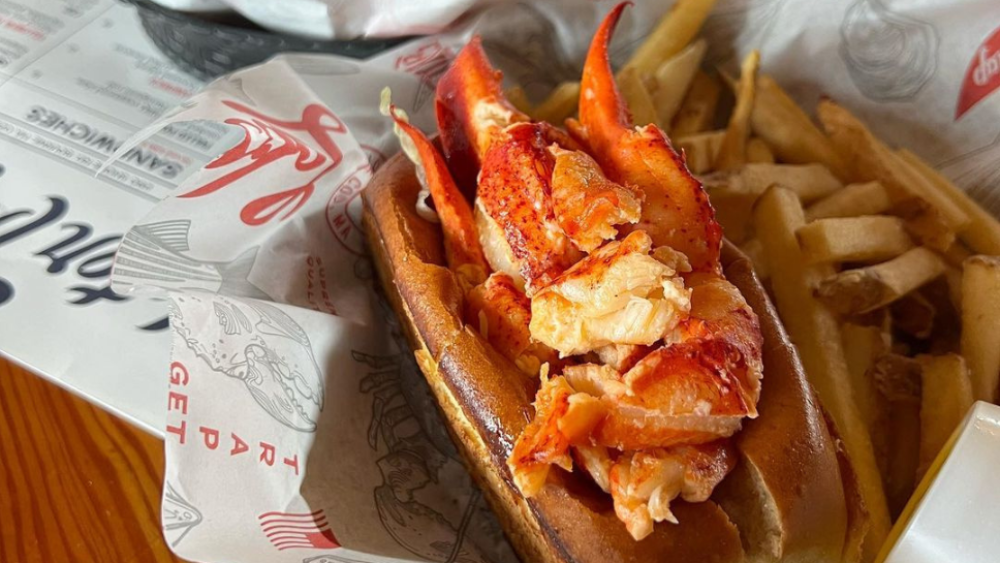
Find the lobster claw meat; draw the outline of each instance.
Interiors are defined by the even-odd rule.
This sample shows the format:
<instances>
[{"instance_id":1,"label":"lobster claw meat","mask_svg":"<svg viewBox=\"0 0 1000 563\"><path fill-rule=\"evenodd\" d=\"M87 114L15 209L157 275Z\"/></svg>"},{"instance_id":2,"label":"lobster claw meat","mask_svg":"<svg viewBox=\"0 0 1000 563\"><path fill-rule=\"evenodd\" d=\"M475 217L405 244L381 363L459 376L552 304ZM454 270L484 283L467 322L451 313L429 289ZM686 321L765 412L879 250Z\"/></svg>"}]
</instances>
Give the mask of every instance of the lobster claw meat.
<instances>
[{"instance_id":1,"label":"lobster claw meat","mask_svg":"<svg viewBox=\"0 0 1000 563\"><path fill-rule=\"evenodd\" d=\"M641 220L625 230L645 230L652 238L654 246L668 246L686 255L694 271L718 271L722 233L702 184L691 175L682 156L675 151L666 135L655 124L634 128L627 107L617 88L608 57L608 46L614 29L627 3L621 3L605 17L594 38L584 65L579 104L579 122L569 122L571 133L588 148L610 179L621 184L637 187L645 196Z\"/></svg>"},{"instance_id":2,"label":"lobster claw meat","mask_svg":"<svg viewBox=\"0 0 1000 563\"><path fill-rule=\"evenodd\" d=\"M501 87L501 74L492 67L477 36L464 47L439 83L436 108L442 143L451 172L457 177L477 177L476 202L480 226L480 239L493 269L507 273L531 296L580 259L583 253L618 235L617 225L638 221L641 196L635 191L608 180L594 160L566 133L547 123L532 122L504 97Z\"/></svg>"},{"instance_id":3,"label":"lobster claw meat","mask_svg":"<svg viewBox=\"0 0 1000 563\"><path fill-rule=\"evenodd\" d=\"M433 144L422 132L397 114L395 106L390 106L390 114L395 123L411 140L421 161L422 175L425 187L430 192L444 235L444 246L449 267L453 270L466 291L486 280L489 269L478 237L471 206L458 189L444 160Z\"/></svg>"},{"instance_id":4,"label":"lobster claw meat","mask_svg":"<svg viewBox=\"0 0 1000 563\"><path fill-rule=\"evenodd\" d=\"M481 161L496 135L505 127L514 123L529 121L528 116L516 109L505 97L502 90L502 74L491 65L483 49L480 36L474 36L470 42L461 50L450 67L441 77L437 85L435 108L442 146L446 160L459 186L468 194L474 194Z\"/></svg>"}]
</instances>

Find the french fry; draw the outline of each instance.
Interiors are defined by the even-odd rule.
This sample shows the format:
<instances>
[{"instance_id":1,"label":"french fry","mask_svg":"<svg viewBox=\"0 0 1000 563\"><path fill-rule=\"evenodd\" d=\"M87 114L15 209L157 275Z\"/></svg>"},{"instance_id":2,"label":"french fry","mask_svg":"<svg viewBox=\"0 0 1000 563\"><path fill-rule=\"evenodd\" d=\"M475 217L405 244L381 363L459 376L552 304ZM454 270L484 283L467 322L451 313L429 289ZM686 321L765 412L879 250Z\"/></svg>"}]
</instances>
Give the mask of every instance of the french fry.
<instances>
[{"instance_id":1,"label":"french fry","mask_svg":"<svg viewBox=\"0 0 1000 563\"><path fill-rule=\"evenodd\" d=\"M890 513L895 518L902 510L915 488L915 478L919 461L920 404L921 392L921 365L915 360L891 352L876 359L869 373L875 382L879 397L882 428L877 428L875 432L884 432L884 437L875 439L884 446L883 480Z\"/></svg>"},{"instance_id":2,"label":"french fry","mask_svg":"<svg viewBox=\"0 0 1000 563\"><path fill-rule=\"evenodd\" d=\"M753 50L745 58L741 66L741 77L737 93L736 105L730 118L722 144L716 156L715 168L722 171L735 170L743 166L747 161L746 148L751 129L750 120L753 109L760 55L758 51Z\"/></svg>"},{"instance_id":3,"label":"french fry","mask_svg":"<svg viewBox=\"0 0 1000 563\"><path fill-rule=\"evenodd\" d=\"M976 252L982 254L1000 255L1000 222L978 204L962 190L956 186L945 177L907 149L898 149L897 154L917 172L925 178L937 191L945 196L964 211L969 218L969 222L965 228L959 232L959 237Z\"/></svg>"},{"instance_id":4,"label":"french fry","mask_svg":"<svg viewBox=\"0 0 1000 563\"><path fill-rule=\"evenodd\" d=\"M652 99L657 113L657 124L665 131L669 131L673 119L680 108L685 96L698 70L707 49L707 42L703 39L689 45L675 55L667 59L658 67L653 76L655 87ZM623 73L630 69L626 68Z\"/></svg>"},{"instance_id":5,"label":"french fry","mask_svg":"<svg viewBox=\"0 0 1000 563\"><path fill-rule=\"evenodd\" d=\"M809 263L827 262L874 262L886 260L898 256L913 247L912 241L906 232L901 219L887 216L863 216L859 217L818 219L804 226L797 232L800 245Z\"/></svg>"},{"instance_id":6,"label":"french fry","mask_svg":"<svg viewBox=\"0 0 1000 563\"><path fill-rule=\"evenodd\" d=\"M680 137L703 132L708 130L714 125L715 113L722 89L719 80L699 70L695 75L669 129L671 135Z\"/></svg>"},{"instance_id":7,"label":"french fry","mask_svg":"<svg viewBox=\"0 0 1000 563\"><path fill-rule=\"evenodd\" d=\"M617 75L617 84L632 116L633 122L636 126L642 126L657 122L657 110L650 95L636 69L632 68L625 68Z\"/></svg>"},{"instance_id":8,"label":"french fry","mask_svg":"<svg viewBox=\"0 0 1000 563\"><path fill-rule=\"evenodd\" d=\"M922 247L917 247L906 252L892 260L868 267L843 271L820 281L816 290L816 297L834 311L847 315L862 313L887 305L944 273L946 265L942 259L934 252Z\"/></svg>"},{"instance_id":9,"label":"french fry","mask_svg":"<svg viewBox=\"0 0 1000 563\"><path fill-rule=\"evenodd\" d=\"M749 138L746 150L747 163L766 163L771 164L775 163L775 157L769 146L761 139L757 137Z\"/></svg>"},{"instance_id":10,"label":"french fry","mask_svg":"<svg viewBox=\"0 0 1000 563\"><path fill-rule=\"evenodd\" d=\"M687 166L692 173L699 174L708 172L712 169L715 157L725 135L725 131L713 131L682 137L677 137L672 140L674 147L680 151L684 151Z\"/></svg>"},{"instance_id":11,"label":"french fry","mask_svg":"<svg viewBox=\"0 0 1000 563\"><path fill-rule=\"evenodd\" d=\"M841 326L841 337L854 399L866 428L871 432L877 419L877 406L875 385L868 372L876 358L889 352L891 341L890 334L876 326L868 326L851 323L846 323Z\"/></svg>"},{"instance_id":12,"label":"french fry","mask_svg":"<svg viewBox=\"0 0 1000 563\"><path fill-rule=\"evenodd\" d=\"M763 255L763 247L761 243L758 239L754 238L747 241L740 247L750 260L753 265L754 270L758 277L763 281L769 278L770 273Z\"/></svg>"},{"instance_id":13,"label":"french fry","mask_svg":"<svg viewBox=\"0 0 1000 563\"><path fill-rule=\"evenodd\" d=\"M515 108L524 113L530 115L533 113L534 109L527 96L523 88L519 85L515 85L505 90L505 96Z\"/></svg>"},{"instance_id":14,"label":"french fry","mask_svg":"<svg viewBox=\"0 0 1000 563\"><path fill-rule=\"evenodd\" d=\"M634 68L639 71L640 76L652 74L664 60L680 52L698 33L717 0L678 0L632 55L624 68Z\"/></svg>"},{"instance_id":15,"label":"french fry","mask_svg":"<svg viewBox=\"0 0 1000 563\"><path fill-rule=\"evenodd\" d=\"M937 309L929 299L919 292L911 292L891 304L889 308L894 326L901 331L919 339L928 339L931 335L937 315Z\"/></svg>"},{"instance_id":16,"label":"french fry","mask_svg":"<svg viewBox=\"0 0 1000 563\"><path fill-rule=\"evenodd\" d=\"M765 192L770 186L777 184L795 192L803 202L809 202L824 197L841 188L843 184L826 168L821 164L799 165L756 163L744 165L738 172L717 172L701 178L707 187L715 188L724 187L735 192L741 192L759 195Z\"/></svg>"},{"instance_id":17,"label":"french fry","mask_svg":"<svg viewBox=\"0 0 1000 563\"><path fill-rule=\"evenodd\" d=\"M537 121L545 121L557 124L561 123L576 112L580 91L580 82L563 82L556 87L543 102L538 105L530 115Z\"/></svg>"},{"instance_id":18,"label":"french fry","mask_svg":"<svg viewBox=\"0 0 1000 563\"><path fill-rule=\"evenodd\" d=\"M959 241L954 241L949 247L940 253L945 260L951 265L960 268L966 259L972 256L972 252L963 244Z\"/></svg>"},{"instance_id":19,"label":"french fry","mask_svg":"<svg viewBox=\"0 0 1000 563\"><path fill-rule=\"evenodd\" d=\"M870 515L870 529L863 548L866 562L873 560L889 531L890 521L884 492L870 437L853 396L837 320L831 312L813 298L812 289L819 281L834 271L829 265L806 265L795 234L805 223L804 211L796 194L786 188L772 187L758 201L754 211L754 229L764 249L764 259L771 273L770 279L778 308L785 325L800 354L806 372L821 402L834 422L857 474L859 490Z\"/></svg>"},{"instance_id":20,"label":"french fry","mask_svg":"<svg viewBox=\"0 0 1000 563\"><path fill-rule=\"evenodd\" d=\"M941 252L945 252L955 244L955 232L951 229L942 213L925 200L918 197L910 197L897 202L889 209L889 213L903 219L907 230L920 244Z\"/></svg>"},{"instance_id":21,"label":"french fry","mask_svg":"<svg viewBox=\"0 0 1000 563\"><path fill-rule=\"evenodd\" d=\"M969 216L950 199L939 191L871 133L861 121L844 108L829 99L821 100L817 110L820 120L842 160L849 164L849 171L853 181L879 181L885 186L894 202L916 195L926 201L939 211L945 222L953 231L961 231L970 221Z\"/></svg>"},{"instance_id":22,"label":"french fry","mask_svg":"<svg viewBox=\"0 0 1000 563\"><path fill-rule=\"evenodd\" d=\"M849 217L881 214L892 205L884 186L877 182L866 182L847 185L814 203L806 209L806 218L810 221L823 218L836 217Z\"/></svg>"},{"instance_id":23,"label":"french fry","mask_svg":"<svg viewBox=\"0 0 1000 563\"><path fill-rule=\"evenodd\" d=\"M715 210L717 220L722 227L725 235L730 241L738 245L743 243L749 236L752 212L754 203L759 196L752 192L732 190L725 187L716 188L706 187L712 205Z\"/></svg>"},{"instance_id":24,"label":"french fry","mask_svg":"<svg viewBox=\"0 0 1000 563\"><path fill-rule=\"evenodd\" d=\"M960 270L948 265L944 275L927 284L915 294L923 298L933 309L933 326L927 339L929 344L920 352L935 354L960 353L961 320L960 315L960 301L955 301L949 277L952 270L959 272L957 285L961 286L961 277ZM893 309L893 313L898 327L902 330L917 328L923 321L918 318L928 313L919 311L920 305L916 304L913 310L905 312ZM904 303L900 303L896 309L901 309Z\"/></svg>"},{"instance_id":25,"label":"french fry","mask_svg":"<svg viewBox=\"0 0 1000 563\"><path fill-rule=\"evenodd\" d=\"M847 316L846 321L856 325L875 327L887 334L891 334L893 327L891 314L888 308L879 308L866 313ZM891 343L895 347L897 343Z\"/></svg>"},{"instance_id":26,"label":"french fry","mask_svg":"<svg viewBox=\"0 0 1000 563\"><path fill-rule=\"evenodd\" d=\"M751 117L751 123L754 134L762 138L769 146L780 161L793 164L821 163L842 180L846 179L845 167L827 136L815 125L809 117L770 76L762 74L758 77L757 92Z\"/></svg>"},{"instance_id":27,"label":"french fry","mask_svg":"<svg viewBox=\"0 0 1000 563\"><path fill-rule=\"evenodd\" d=\"M962 309L962 297L963 273L962 268L949 265L946 269L945 274L945 279L948 287L949 297L955 309L960 312Z\"/></svg>"},{"instance_id":28,"label":"french fry","mask_svg":"<svg viewBox=\"0 0 1000 563\"><path fill-rule=\"evenodd\" d=\"M944 445L962 420L973 403L973 392L968 370L964 358L954 353L940 356L921 355L916 357L922 368L922 398L920 412L920 442L917 481L921 479Z\"/></svg>"},{"instance_id":29,"label":"french fry","mask_svg":"<svg viewBox=\"0 0 1000 563\"><path fill-rule=\"evenodd\" d=\"M968 364L975 399L991 402L995 402L1000 371L1000 289L1000 257L976 255L966 260L963 271L961 316L962 320L961 351Z\"/></svg>"}]
</instances>

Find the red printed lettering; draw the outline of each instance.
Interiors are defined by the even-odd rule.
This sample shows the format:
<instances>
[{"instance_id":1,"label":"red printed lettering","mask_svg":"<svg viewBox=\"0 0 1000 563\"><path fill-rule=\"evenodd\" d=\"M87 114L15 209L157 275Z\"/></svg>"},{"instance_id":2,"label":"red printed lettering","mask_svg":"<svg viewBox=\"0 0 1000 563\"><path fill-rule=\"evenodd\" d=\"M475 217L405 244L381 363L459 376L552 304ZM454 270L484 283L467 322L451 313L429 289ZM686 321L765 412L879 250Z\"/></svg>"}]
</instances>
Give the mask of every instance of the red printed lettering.
<instances>
[{"instance_id":1,"label":"red printed lettering","mask_svg":"<svg viewBox=\"0 0 1000 563\"><path fill-rule=\"evenodd\" d=\"M230 455L233 456L247 452L249 449L247 443L234 433L231 433L231 437L233 440L233 446L230 451Z\"/></svg>"},{"instance_id":2,"label":"red printed lettering","mask_svg":"<svg viewBox=\"0 0 1000 563\"><path fill-rule=\"evenodd\" d=\"M179 444L185 444L186 436L186 430L187 428L186 421L181 421L180 425L176 426L172 426L168 424L166 430L168 434L176 435L179 439Z\"/></svg>"},{"instance_id":3,"label":"red printed lettering","mask_svg":"<svg viewBox=\"0 0 1000 563\"><path fill-rule=\"evenodd\" d=\"M299 465L298 456L297 454L292 458L284 458L283 461L284 464L294 469L295 475L299 475Z\"/></svg>"},{"instance_id":4,"label":"red printed lettering","mask_svg":"<svg viewBox=\"0 0 1000 563\"><path fill-rule=\"evenodd\" d=\"M1000 87L1000 28L996 28L991 35L987 37L975 52L965 74L956 107L955 119L958 119L973 107Z\"/></svg>"},{"instance_id":5,"label":"red printed lettering","mask_svg":"<svg viewBox=\"0 0 1000 563\"><path fill-rule=\"evenodd\" d=\"M219 431L217 430L203 426L198 429L203 435L203 439L206 447L210 450L216 450L219 445Z\"/></svg>"},{"instance_id":6,"label":"red printed lettering","mask_svg":"<svg viewBox=\"0 0 1000 563\"><path fill-rule=\"evenodd\" d=\"M273 466L275 462L275 446L264 442L260 442L261 452L259 460L269 466Z\"/></svg>"},{"instance_id":7,"label":"red printed lettering","mask_svg":"<svg viewBox=\"0 0 1000 563\"><path fill-rule=\"evenodd\" d=\"M173 362L170 367L170 384L175 385L186 386L189 381L189 374L185 366L179 362Z\"/></svg>"},{"instance_id":8,"label":"red printed lettering","mask_svg":"<svg viewBox=\"0 0 1000 563\"><path fill-rule=\"evenodd\" d=\"M169 411L180 410L183 414L187 414L188 410L188 396L184 394L171 391L168 394L168 403L167 410Z\"/></svg>"}]
</instances>

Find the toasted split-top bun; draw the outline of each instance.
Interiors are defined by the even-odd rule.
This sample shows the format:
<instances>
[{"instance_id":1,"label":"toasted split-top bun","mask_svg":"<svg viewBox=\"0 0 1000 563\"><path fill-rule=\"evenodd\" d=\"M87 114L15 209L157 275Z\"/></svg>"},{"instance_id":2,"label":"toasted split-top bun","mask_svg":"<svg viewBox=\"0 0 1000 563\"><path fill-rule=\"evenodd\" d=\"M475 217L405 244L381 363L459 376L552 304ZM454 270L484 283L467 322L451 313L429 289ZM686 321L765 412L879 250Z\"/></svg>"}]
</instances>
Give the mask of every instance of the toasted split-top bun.
<instances>
[{"instance_id":1,"label":"toasted split-top bun","mask_svg":"<svg viewBox=\"0 0 1000 563\"><path fill-rule=\"evenodd\" d=\"M414 209L419 187L412 163L399 154L381 168L363 194L365 228L381 281L467 464L497 514L511 542L524 562L597 563L632 562L696 563L751 561L839 561L847 533L848 511L836 447L797 358L766 295L745 258L728 245L722 258L727 278L738 287L760 318L764 339L764 379L757 420L748 420L734 441L741 452L741 462L707 502L692 504L680 502L670 505L680 524L658 523L650 537L635 542L614 514L611 498L582 474L553 469L545 488L528 500L515 487L506 462L517 436L532 417L533 390L537 386L460 319L462 295L454 276L445 266L440 227L419 217Z\"/></svg>"}]
</instances>

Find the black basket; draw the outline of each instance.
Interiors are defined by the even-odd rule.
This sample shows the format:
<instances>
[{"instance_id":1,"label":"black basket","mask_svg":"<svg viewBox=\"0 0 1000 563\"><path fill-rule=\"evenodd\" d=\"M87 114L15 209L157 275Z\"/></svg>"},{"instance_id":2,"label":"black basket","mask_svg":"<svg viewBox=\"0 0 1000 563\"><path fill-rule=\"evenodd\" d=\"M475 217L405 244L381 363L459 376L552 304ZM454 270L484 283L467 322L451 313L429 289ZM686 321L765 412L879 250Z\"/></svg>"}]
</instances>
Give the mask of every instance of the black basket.
<instances>
[{"instance_id":1,"label":"black basket","mask_svg":"<svg viewBox=\"0 0 1000 563\"><path fill-rule=\"evenodd\" d=\"M136 6L145 32L162 53L186 72L203 79L210 79L243 67L259 63L278 53L287 52L303 52L326 53L361 59L369 57L404 41L409 38L338 41L322 41L267 31L236 14L213 14L187 13L168 9L148 0L121 0Z\"/></svg>"}]
</instances>

